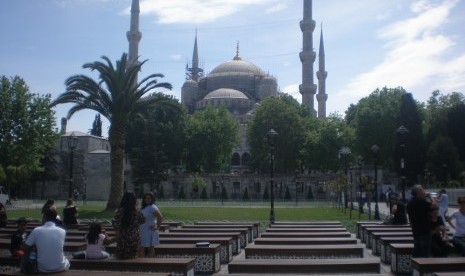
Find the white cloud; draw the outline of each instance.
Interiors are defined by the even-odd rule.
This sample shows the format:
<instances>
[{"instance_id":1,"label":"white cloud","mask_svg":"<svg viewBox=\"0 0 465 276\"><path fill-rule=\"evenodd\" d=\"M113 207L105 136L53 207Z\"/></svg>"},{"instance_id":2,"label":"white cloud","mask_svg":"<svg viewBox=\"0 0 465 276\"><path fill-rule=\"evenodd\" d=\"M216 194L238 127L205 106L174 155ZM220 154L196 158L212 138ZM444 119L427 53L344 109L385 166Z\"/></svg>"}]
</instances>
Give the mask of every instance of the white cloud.
<instances>
[{"instance_id":1,"label":"white cloud","mask_svg":"<svg viewBox=\"0 0 465 276\"><path fill-rule=\"evenodd\" d=\"M357 76L342 90L337 93L342 96L349 95L354 98L359 98L365 96L376 88L385 86L392 87L402 86L409 91L416 90L429 93L435 89L459 87L464 87L465 59L465 52L458 57L448 57L450 50L455 44L453 35L447 36L439 32L447 20L450 12L456 4L457 0L445 0L440 5L432 6L429 1L420 1L410 7L414 14L412 18L396 22L379 31L379 37L386 40L385 48L387 51L382 62L371 70Z\"/></svg>"},{"instance_id":2,"label":"white cloud","mask_svg":"<svg viewBox=\"0 0 465 276\"><path fill-rule=\"evenodd\" d=\"M301 102L301 95L299 91L299 84L290 84L290 85L283 86L285 87L280 91L286 93L292 96L299 102Z\"/></svg>"},{"instance_id":3,"label":"white cloud","mask_svg":"<svg viewBox=\"0 0 465 276\"><path fill-rule=\"evenodd\" d=\"M145 0L140 3L141 14L156 16L157 20L156 21L163 24L184 23L199 23L212 22L219 18L233 14L239 11L244 6L262 4L271 0L237 0L233 1L227 0L157 0ZM123 13L129 13L130 7L128 7Z\"/></svg>"},{"instance_id":4,"label":"white cloud","mask_svg":"<svg viewBox=\"0 0 465 276\"><path fill-rule=\"evenodd\" d=\"M269 14L270 13L274 13L287 9L287 4L283 2L280 2L275 5L267 9L266 9L265 13Z\"/></svg>"}]
</instances>

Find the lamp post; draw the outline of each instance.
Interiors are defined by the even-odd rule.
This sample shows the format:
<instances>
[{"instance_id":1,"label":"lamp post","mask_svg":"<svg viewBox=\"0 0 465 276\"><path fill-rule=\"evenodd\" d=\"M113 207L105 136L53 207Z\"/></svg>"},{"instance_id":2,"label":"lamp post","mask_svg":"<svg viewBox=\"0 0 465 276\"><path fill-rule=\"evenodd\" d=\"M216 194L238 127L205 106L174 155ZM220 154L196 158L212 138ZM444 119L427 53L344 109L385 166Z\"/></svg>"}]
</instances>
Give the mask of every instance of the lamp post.
<instances>
[{"instance_id":1,"label":"lamp post","mask_svg":"<svg viewBox=\"0 0 465 276\"><path fill-rule=\"evenodd\" d=\"M270 206L270 220L269 218L270 225L274 224L275 220L274 207L274 181L273 177L274 171L274 152L276 141L278 134L274 129L270 129L267 133L268 143L269 143L270 157Z\"/></svg>"},{"instance_id":2,"label":"lamp post","mask_svg":"<svg viewBox=\"0 0 465 276\"><path fill-rule=\"evenodd\" d=\"M344 210L345 212L348 207L347 195L348 177L348 170L347 159L349 154L351 154L351 152L350 148L346 147L344 147L339 150L339 154L343 156L344 158L344 171L346 179L346 184L344 190Z\"/></svg>"},{"instance_id":3,"label":"lamp post","mask_svg":"<svg viewBox=\"0 0 465 276\"><path fill-rule=\"evenodd\" d=\"M224 205L224 197L223 193L224 187L224 172L222 172L221 177L221 204Z\"/></svg>"},{"instance_id":4,"label":"lamp post","mask_svg":"<svg viewBox=\"0 0 465 276\"><path fill-rule=\"evenodd\" d=\"M78 139L75 135L73 131L69 137L68 135L67 140L68 147L70 150L70 158L69 177L69 183L68 198L72 198L73 186L73 168L74 150L76 149L77 145Z\"/></svg>"},{"instance_id":5,"label":"lamp post","mask_svg":"<svg viewBox=\"0 0 465 276\"><path fill-rule=\"evenodd\" d=\"M353 201L353 186L352 171L353 171L351 167L350 172L350 188L349 186L350 190L350 205L349 218L351 221L352 217L352 211L354 210Z\"/></svg>"},{"instance_id":6,"label":"lamp post","mask_svg":"<svg viewBox=\"0 0 465 276\"><path fill-rule=\"evenodd\" d=\"M358 202L359 208L359 218L357 219L361 220L360 219L361 214L363 214L362 195L362 165L363 157L359 155L357 158L357 163L359 167L359 198Z\"/></svg>"},{"instance_id":7,"label":"lamp post","mask_svg":"<svg viewBox=\"0 0 465 276\"><path fill-rule=\"evenodd\" d=\"M380 220L379 209L378 203L378 199L377 174L377 166L378 156L378 152L380 148L376 144L372 146L371 149L374 154L374 180L375 200L375 208L374 219L376 220Z\"/></svg>"},{"instance_id":8,"label":"lamp post","mask_svg":"<svg viewBox=\"0 0 465 276\"><path fill-rule=\"evenodd\" d=\"M405 195L405 185L406 187L405 178L406 178L405 173L405 145L404 136L410 131L403 125L398 128L396 132L400 135L400 139L401 145L400 143L401 154L400 165L401 173L402 193L402 199L405 203L406 198Z\"/></svg>"}]
</instances>

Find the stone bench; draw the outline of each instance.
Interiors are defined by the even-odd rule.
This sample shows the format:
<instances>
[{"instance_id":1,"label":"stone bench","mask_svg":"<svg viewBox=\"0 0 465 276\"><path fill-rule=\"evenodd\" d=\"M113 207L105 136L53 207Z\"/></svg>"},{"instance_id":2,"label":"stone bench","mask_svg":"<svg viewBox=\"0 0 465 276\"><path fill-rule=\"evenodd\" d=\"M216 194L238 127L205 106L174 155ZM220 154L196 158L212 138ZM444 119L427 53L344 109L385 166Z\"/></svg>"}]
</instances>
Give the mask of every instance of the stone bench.
<instances>
[{"instance_id":1,"label":"stone bench","mask_svg":"<svg viewBox=\"0 0 465 276\"><path fill-rule=\"evenodd\" d=\"M411 236L409 237L380 237L379 242L381 243L380 248L379 248L381 261L386 264L390 264L391 262L391 253L390 244L393 243L412 243L413 245L413 237Z\"/></svg>"},{"instance_id":2,"label":"stone bench","mask_svg":"<svg viewBox=\"0 0 465 276\"><path fill-rule=\"evenodd\" d=\"M352 258L363 258L363 246L359 245L248 245L245 249L245 258L248 259L329 259Z\"/></svg>"},{"instance_id":3,"label":"stone bench","mask_svg":"<svg viewBox=\"0 0 465 276\"><path fill-rule=\"evenodd\" d=\"M366 243L367 247L370 248L371 248L371 244L370 233L375 232L406 232L411 231L411 228L409 227L381 227L377 226L379 227L372 227L364 228L362 239L362 242Z\"/></svg>"},{"instance_id":4,"label":"stone bench","mask_svg":"<svg viewBox=\"0 0 465 276\"><path fill-rule=\"evenodd\" d=\"M220 260L222 264L228 263L232 260L233 256L232 244L233 244L233 237L201 237L181 238L163 237L159 239L161 244L189 244L187 243L195 244L199 242L207 242L211 243L220 244Z\"/></svg>"},{"instance_id":5,"label":"stone bench","mask_svg":"<svg viewBox=\"0 0 465 276\"><path fill-rule=\"evenodd\" d=\"M323 238L328 237L326 238L340 237L338 238L345 237L351 237L351 233L349 232L295 232L291 233L281 232L266 232L261 234L262 239L263 238Z\"/></svg>"},{"instance_id":6,"label":"stone bench","mask_svg":"<svg viewBox=\"0 0 465 276\"><path fill-rule=\"evenodd\" d=\"M368 247L368 243L366 243L367 248L372 249L373 254L378 255L379 255L380 247L379 239L382 237L412 237L412 232L410 231L393 231L387 232L381 231L383 232L370 232L369 235L369 239L371 240L370 245L370 247Z\"/></svg>"},{"instance_id":7,"label":"stone bench","mask_svg":"<svg viewBox=\"0 0 465 276\"><path fill-rule=\"evenodd\" d=\"M112 258L101 260L80 260L74 259L70 260L70 267L74 270L92 270L115 271L142 272L165 272L176 275L194 276L195 259L190 257L181 257L179 258L140 258L120 260ZM127 275L132 275L132 273L127 273Z\"/></svg>"},{"instance_id":8,"label":"stone bench","mask_svg":"<svg viewBox=\"0 0 465 276\"><path fill-rule=\"evenodd\" d=\"M354 238L258 238L253 242L257 245L320 245L341 244L356 244L357 240Z\"/></svg>"},{"instance_id":9,"label":"stone bench","mask_svg":"<svg viewBox=\"0 0 465 276\"><path fill-rule=\"evenodd\" d=\"M304 233L313 232L345 232L348 230L344 227L324 228L297 228L293 227L291 228L268 228L267 227L266 232L284 232L288 233L293 232L306 232Z\"/></svg>"},{"instance_id":10,"label":"stone bench","mask_svg":"<svg viewBox=\"0 0 465 276\"><path fill-rule=\"evenodd\" d=\"M241 236L240 240L241 248L245 248L245 247L248 243L249 229L247 228L204 228L200 229L186 228L181 228L179 229L172 229L171 228L170 233L219 233L240 232Z\"/></svg>"},{"instance_id":11,"label":"stone bench","mask_svg":"<svg viewBox=\"0 0 465 276\"><path fill-rule=\"evenodd\" d=\"M412 259L413 244L411 243L399 244L401 243L392 243L389 245L391 254L391 272L395 274L409 274L412 272L411 257Z\"/></svg>"},{"instance_id":12,"label":"stone bench","mask_svg":"<svg viewBox=\"0 0 465 276\"><path fill-rule=\"evenodd\" d=\"M340 221L275 221L272 225L272 226L287 225L342 225Z\"/></svg>"},{"instance_id":13,"label":"stone bench","mask_svg":"<svg viewBox=\"0 0 465 276\"><path fill-rule=\"evenodd\" d=\"M75 252L82 251L86 250L87 244L84 240L80 241L65 241L64 246L64 251L67 252ZM0 239L0 249L5 250L9 250L11 242L11 239Z\"/></svg>"},{"instance_id":14,"label":"stone bench","mask_svg":"<svg viewBox=\"0 0 465 276\"><path fill-rule=\"evenodd\" d=\"M307 225L289 224L284 224L276 225L272 224L271 226L270 224L270 228L301 228L305 229L310 228L308 229L319 228L341 228L345 227L341 224L323 224Z\"/></svg>"},{"instance_id":15,"label":"stone bench","mask_svg":"<svg viewBox=\"0 0 465 276\"><path fill-rule=\"evenodd\" d=\"M194 269L196 274L212 274L220 270L220 244L210 244L209 247L198 247L194 244L161 244L155 248L155 258L195 258L195 265ZM112 244L106 248L107 252L114 254L116 249L116 245Z\"/></svg>"},{"instance_id":16,"label":"stone bench","mask_svg":"<svg viewBox=\"0 0 465 276\"><path fill-rule=\"evenodd\" d=\"M247 231L246 240L246 244L244 244L244 247L249 243L253 241L253 231L254 233L253 225L249 224L251 225L243 225L239 226L231 225L186 225L181 228L184 229L188 229L196 231L203 231L203 229L213 229L211 230L218 229L223 229L221 230L229 229L229 231L234 231L246 229Z\"/></svg>"},{"instance_id":17,"label":"stone bench","mask_svg":"<svg viewBox=\"0 0 465 276\"><path fill-rule=\"evenodd\" d=\"M227 225L240 226L245 225L249 226L250 224L253 228L252 237L254 239L260 236L260 222L256 221L229 221L197 221L193 223L196 225Z\"/></svg>"},{"instance_id":18,"label":"stone bench","mask_svg":"<svg viewBox=\"0 0 465 276\"><path fill-rule=\"evenodd\" d=\"M84 276L82 275L89 276L128 276L128 272L105 271L78 270L70 270L66 271L53 273L53 276ZM174 275L171 273L163 273L135 272L131 272L130 275L133 276L169 276ZM0 275L31 275L29 274L25 274L20 272L19 268L15 268L7 271L0 271Z\"/></svg>"},{"instance_id":19,"label":"stone bench","mask_svg":"<svg viewBox=\"0 0 465 276\"><path fill-rule=\"evenodd\" d=\"M433 275L433 273L444 272L463 272L459 275L465 275L465 257L449 257L447 258L413 258L411 261L413 269L413 275L420 276Z\"/></svg>"},{"instance_id":20,"label":"stone bench","mask_svg":"<svg viewBox=\"0 0 465 276\"><path fill-rule=\"evenodd\" d=\"M363 232L363 228L361 227L365 226L365 227L369 225L381 225L384 223L377 221L357 221L356 224L356 237L360 240Z\"/></svg>"},{"instance_id":21,"label":"stone bench","mask_svg":"<svg viewBox=\"0 0 465 276\"><path fill-rule=\"evenodd\" d=\"M329 273L380 273L380 263L378 258L358 258L356 259L307 259L303 260L287 259L249 259L233 260L228 266L229 273L252 273L287 274L307 274L310 272L314 274Z\"/></svg>"},{"instance_id":22,"label":"stone bench","mask_svg":"<svg viewBox=\"0 0 465 276\"><path fill-rule=\"evenodd\" d=\"M223 237L228 238L232 238L233 240L232 246L233 254L234 255L238 255L241 251L241 233L239 232L230 232L212 233L208 233L186 232L171 232L169 233L159 233L161 239L162 238L197 238L201 237L201 238L205 237L207 238L212 237L216 237L220 238Z\"/></svg>"}]
</instances>

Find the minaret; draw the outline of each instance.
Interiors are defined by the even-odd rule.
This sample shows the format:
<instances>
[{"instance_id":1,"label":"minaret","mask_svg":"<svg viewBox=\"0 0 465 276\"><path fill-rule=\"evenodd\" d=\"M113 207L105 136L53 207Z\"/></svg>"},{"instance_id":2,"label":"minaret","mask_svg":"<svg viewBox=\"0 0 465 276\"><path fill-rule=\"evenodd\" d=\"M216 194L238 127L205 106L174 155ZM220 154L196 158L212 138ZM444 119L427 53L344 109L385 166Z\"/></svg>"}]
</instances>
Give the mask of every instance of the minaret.
<instances>
[{"instance_id":1,"label":"minaret","mask_svg":"<svg viewBox=\"0 0 465 276\"><path fill-rule=\"evenodd\" d=\"M313 65L315 61L316 55L315 51L313 51L313 32L315 28L315 22L312 18L312 0L304 0L303 20L300 23L300 27L302 31L303 35L303 46L302 50L299 55L300 59L302 63L302 84L299 86L299 90L302 96L302 104L308 106L311 112L316 115L314 108L314 96L316 92L317 88L314 82L314 74Z\"/></svg>"},{"instance_id":2,"label":"minaret","mask_svg":"<svg viewBox=\"0 0 465 276\"><path fill-rule=\"evenodd\" d=\"M193 53L192 62L192 66L190 69L187 65L186 71L187 69L187 74L188 78L197 82L198 82L199 78L203 76L203 69L199 68L198 45L197 47L197 33L196 31L195 37Z\"/></svg>"},{"instance_id":3,"label":"minaret","mask_svg":"<svg viewBox=\"0 0 465 276\"><path fill-rule=\"evenodd\" d=\"M137 62L138 58L138 46L142 36L141 32L139 30L139 15L140 11L139 4L139 0L132 0L131 9L131 16L130 29L127 33L127 37L129 44L129 48L128 59L130 64Z\"/></svg>"},{"instance_id":4,"label":"minaret","mask_svg":"<svg viewBox=\"0 0 465 276\"><path fill-rule=\"evenodd\" d=\"M323 30L321 25L320 45L319 48L319 69L317 73L318 83L318 93L316 96L318 103L318 118L326 118L326 103L328 96L326 93L326 85L327 71L325 71L325 57L323 37Z\"/></svg>"}]
</instances>

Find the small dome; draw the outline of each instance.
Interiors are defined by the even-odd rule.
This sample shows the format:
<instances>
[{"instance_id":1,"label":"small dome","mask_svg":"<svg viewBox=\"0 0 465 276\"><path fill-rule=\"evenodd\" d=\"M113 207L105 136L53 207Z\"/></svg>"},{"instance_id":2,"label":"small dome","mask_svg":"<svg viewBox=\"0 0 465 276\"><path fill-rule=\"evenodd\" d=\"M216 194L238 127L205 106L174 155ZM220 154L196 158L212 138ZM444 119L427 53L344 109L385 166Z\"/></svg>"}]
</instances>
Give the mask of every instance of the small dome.
<instances>
[{"instance_id":1,"label":"small dome","mask_svg":"<svg viewBox=\"0 0 465 276\"><path fill-rule=\"evenodd\" d=\"M254 64L250 62L243 60L239 59L235 59L221 64L211 71L209 75L231 74L232 73L242 73L255 75L264 76L266 75L264 71Z\"/></svg>"},{"instance_id":2,"label":"small dome","mask_svg":"<svg viewBox=\"0 0 465 276\"><path fill-rule=\"evenodd\" d=\"M198 83L191 79L189 79L184 82L183 87L197 87L198 85Z\"/></svg>"},{"instance_id":3,"label":"small dome","mask_svg":"<svg viewBox=\"0 0 465 276\"><path fill-rule=\"evenodd\" d=\"M226 88L222 88L214 90L205 96L204 100L215 99L248 99L248 97L243 93L237 90Z\"/></svg>"}]
</instances>

